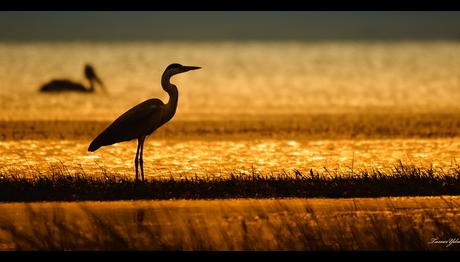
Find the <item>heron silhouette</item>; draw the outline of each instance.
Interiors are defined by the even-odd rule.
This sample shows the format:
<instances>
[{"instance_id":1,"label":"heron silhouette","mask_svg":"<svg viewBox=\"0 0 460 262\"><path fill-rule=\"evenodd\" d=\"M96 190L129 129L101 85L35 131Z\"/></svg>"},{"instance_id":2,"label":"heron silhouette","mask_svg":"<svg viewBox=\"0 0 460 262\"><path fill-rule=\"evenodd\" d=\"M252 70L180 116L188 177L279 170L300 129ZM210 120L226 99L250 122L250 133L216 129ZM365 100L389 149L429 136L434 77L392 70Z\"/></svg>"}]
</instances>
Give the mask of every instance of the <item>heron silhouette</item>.
<instances>
[{"instance_id":1,"label":"heron silhouette","mask_svg":"<svg viewBox=\"0 0 460 262\"><path fill-rule=\"evenodd\" d=\"M149 99L135 106L120 116L95 138L88 147L88 151L93 152L103 146L111 145L115 143L137 139L138 141L136 156L134 161L136 173L136 183L138 180L139 173L138 166L140 166L142 178L144 182L143 157L143 148L146 137L170 120L175 114L178 101L178 90L176 86L170 83L170 78L174 75L192 70L200 69L202 67L192 66L184 66L180 64L174 63L166 67L161 79L161 84L163 88L169 95L169 100L165 105L160 99Z\"/></svg>"},{"instance_id":2,"label":"heron silhouette","mask_svg":"<svg viewBox=\"0 0 460 262\"><path fill-rule=\"evenodd\" d=\"M97 83L105 93L106 91L105 86L101 79L96 74L94 69L90 64L86 64L84 68L84 76L88 79L89 83L89 87L86 87L85 85L68 80L62 79L51 80L51 81L41 86L40 91L43 92L60 92L65 91L78 92L91 93L95 91L94 86Z\"/></svg>"}]
</instances>

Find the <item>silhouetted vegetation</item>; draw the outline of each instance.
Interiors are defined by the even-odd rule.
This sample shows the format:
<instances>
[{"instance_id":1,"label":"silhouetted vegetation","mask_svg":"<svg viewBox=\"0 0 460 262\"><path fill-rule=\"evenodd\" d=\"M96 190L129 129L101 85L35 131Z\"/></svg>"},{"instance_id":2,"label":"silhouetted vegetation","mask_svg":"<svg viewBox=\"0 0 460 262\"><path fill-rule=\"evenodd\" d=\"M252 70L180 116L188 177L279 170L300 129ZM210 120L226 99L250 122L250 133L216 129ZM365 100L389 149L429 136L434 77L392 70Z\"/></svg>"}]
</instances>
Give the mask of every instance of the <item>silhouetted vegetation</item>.
<instances>
[{"instance_id":1,"label":"silhouetted vegetation","mask_svg":"<svg viewBox=\"0 0 460 262\"><path fill-rule=\"evenodd\" d=\"M3 249L22 250L315 250L460 250L459 244L431 243L433 238L444 240L455 238L460 233L458 223L450 219L458 214L458 207L454 200L450 200L451 208L425 209L397 209L399 200L389 201L396 206L385 211L386 205L380 212L362 207L346 212L322 212L306 202L300 203L296 200L276 201L267 200L264 204L254 205L229 205L229 202L222 201L198 212L171 209L169 205L153 208L135 209L131 216L123 216L113 210L107 213L99 212L97 208L82 205L80 210L74 207L66 209L56 206L51 209L42 209L28 205L20 212L26 219L21 223L5 215L0 218L0 232L6 233L0 239L5 244Z\"/></svg>"},{"instance_id":2,"label":"silhouetted vegetation","mask_svg":"<svg viewBox=\"0 0 460 262\"><path fill-rule=\"evenodd\" d=\"M296 170L281 173L259 174L254 170L248 174L236 173L225 174L225 176L182 176L178 178L172 176L168 179L149 179L144 183L136 182L130 177L120 174L111 174L102 168L102 174L95 176L89 175L82 169L69 170L64 164L52 166L48 172L36 170L26 176L17 173L13 170L3 170L0 174L0 201L58 201L91 200L156 199L205 199L248 198L299 197L328 197L333 198L356 197L413 196L460 195L460 167L452 167L447 170L431 168L421 168L401 163L388 171L384 171L376 169L366 170L332 171L325 169L320 172L312 170L306 173Z\"/></svg>"}]
</instances>

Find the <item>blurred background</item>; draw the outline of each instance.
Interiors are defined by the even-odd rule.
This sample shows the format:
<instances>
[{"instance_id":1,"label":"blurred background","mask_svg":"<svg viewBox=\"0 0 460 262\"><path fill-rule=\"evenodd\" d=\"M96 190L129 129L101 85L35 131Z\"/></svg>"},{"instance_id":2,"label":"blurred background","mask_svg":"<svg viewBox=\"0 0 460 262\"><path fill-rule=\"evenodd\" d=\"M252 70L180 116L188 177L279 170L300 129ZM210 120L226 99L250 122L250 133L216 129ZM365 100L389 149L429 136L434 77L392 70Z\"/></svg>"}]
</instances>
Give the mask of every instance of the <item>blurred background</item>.
<instances>
[{"instance_id":1,"label":"blurred background","mask_svg":"<svg viewBox=\"0 0 460 262\"><path fill-rule=\"evenodd\" d=\"M460 12L187 12L0 12L0 119L7 120L29 119L100 120L111 120L135 104L152 97L168 100L160 85L160 76L170 63L202 66L203 70L175 77L172 81L178 85L181 97L176 118L219 118L223 115L298 114L349 112L458 112L460 97L460 40ZM82 67L87 63L92 64L99 76L105 82L109 95L104 95L100 89L91 95L73 94L41 94L38 90L41 85L53 79L68 79L86 84Z\"/></svg>"}]
</instances>

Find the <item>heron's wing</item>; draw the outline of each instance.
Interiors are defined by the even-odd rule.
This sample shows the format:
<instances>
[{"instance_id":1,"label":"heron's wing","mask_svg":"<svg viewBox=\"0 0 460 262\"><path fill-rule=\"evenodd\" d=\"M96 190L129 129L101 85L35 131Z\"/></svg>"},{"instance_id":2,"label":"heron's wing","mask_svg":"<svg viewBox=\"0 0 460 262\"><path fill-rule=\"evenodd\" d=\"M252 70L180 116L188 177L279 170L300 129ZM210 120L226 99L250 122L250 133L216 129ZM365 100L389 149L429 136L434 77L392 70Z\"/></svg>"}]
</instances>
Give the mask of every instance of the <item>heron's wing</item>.
<instances>
[{"instance_id":1,"label":"heron's wing","mask_svg":"<svg viewBox=\"0 0 460 262\"><path fill-rule=\"evenodd\" d=\"M150 134L161 125L161 121L163 114L163 108L164 104L159 99L151 99L137 105L126 112L119 117L111 124L99 135L93 140L88 149L90 151L96 151L99 147L113 144L118 142L127 141L143 136L149 135Z\"/></svg>"}]
</instances>

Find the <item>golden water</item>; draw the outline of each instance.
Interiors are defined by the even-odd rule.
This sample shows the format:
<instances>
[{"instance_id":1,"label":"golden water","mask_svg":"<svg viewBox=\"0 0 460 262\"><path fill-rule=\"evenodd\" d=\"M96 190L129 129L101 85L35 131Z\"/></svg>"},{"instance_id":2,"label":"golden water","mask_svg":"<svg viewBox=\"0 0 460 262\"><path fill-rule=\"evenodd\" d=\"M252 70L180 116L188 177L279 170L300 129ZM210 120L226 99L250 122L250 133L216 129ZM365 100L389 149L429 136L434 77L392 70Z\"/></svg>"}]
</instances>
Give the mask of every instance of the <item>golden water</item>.
<instances>
[{"instance_id":1,"label":"golden water","mask_svg":"<svg viewBox=\"0 0 460 262\"><path fill-rule=\"evenodd\" d=\"M407 111L456 110L460 109L460 42L407 42L385 43L323 42L311 43L289 42L251 42L247 43L215 42L203 43L165 42L161 43L58 43L0 44L0 119L112 119L136 104L151 97L168 98L160 86L160 77L166 66L173 62L204 67L203 69L176 76L172 81L179 87L180 99L176 118L186 118L193 115L212 114L302 113L364 111L377 108L386 111L402 110ZM92 63L100 76L105 82L110 95L104 96L99 93L94 95L70 94L50 95L38 93L39 85L55 78L67 78L83 82L83 67L84 63Z\"/></svg>"},{"instance_id":2,"label":"golden water","mask_svg":"<svg viewBox=\"0 0 460 262\"><path fill-rule=\"evenodd\" d=\"M356 173L360 170L376 168L383 170L388 170L399 164L399 160L406 164L447 169L456 165L460 158L460 139L399 139L377 140L297 140L229 140L217 141L195 140L190 141L172 140L158 140L152 139L145 144L144 165L146 176L151 178L189 176L228 176L232 172L238 174L250 174L254 171L258 173L287 172L297 169L306 173L312 168L320 172L326 168L331 171L348 172L353 168ZM110 172L115 172L132 176L134 172L134 158L136 151L136 142L128 142L102 148L94 153L87 152L87 141L75 140L58 141L42 140L24 140L20 142L14 141L0 142L1 166L6 169L22 170L26 174L38 167L41 171L46 171L56 164L64 164L71 172L82 169L89 174L102 174L101 167Z\"/></svg>"},{"instance_id":3,"label":"golden water","mask_svg":"<svg viewBox=\"0 0 460 262\"><path fill-rule=\"evenodd\" d=\"M263 114L280 116L288 121L293 114L374 112L386 113L401 112L458 112L460 108L460 42L416 42L382 43L326 42L308 43L292 42L248 43L214 42L205 43L165 42L161 43L56 43L0 44L0 120L111 120L139 102L152 97L168 100L160 85L160 77L165 67L172 62L200 66L204 69L175 76L172 82L178 86L180 93L178 111L172 121L180 119L194 121L215 115L217 120L224 121L230 117ZM252 168L265 172L294 169L349 168L390 167L400 160L408 164L451 166L459 156L460 142L458 138L429 139L347 140L293 140L289 137L274 139L235 140L228 136L224 139L183 141L179 139L158 140L153 137L146 144L144 157L147 176L191 174L228 174L227 170L242 170L249 173ZM92 137L82 140L0 140L0 166L25 170L33 166L43 169L56 162L62 162L68 166L82 165L85 170L100 172L99 165L113 171L132 174L136 142L121 143L89 154L86 149ZM38 91L40 85L54 78L67 78L83 82L83 67L84 63L92 63L107 87L110 95L104 95L99 91L94 94L43 94Z\"/></svg>"}]
</instances>

